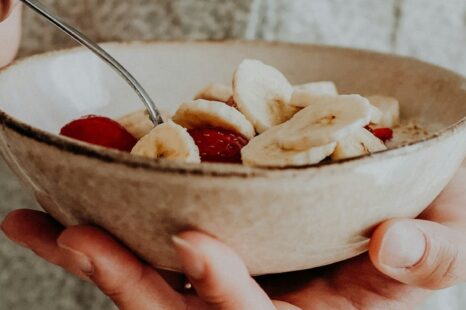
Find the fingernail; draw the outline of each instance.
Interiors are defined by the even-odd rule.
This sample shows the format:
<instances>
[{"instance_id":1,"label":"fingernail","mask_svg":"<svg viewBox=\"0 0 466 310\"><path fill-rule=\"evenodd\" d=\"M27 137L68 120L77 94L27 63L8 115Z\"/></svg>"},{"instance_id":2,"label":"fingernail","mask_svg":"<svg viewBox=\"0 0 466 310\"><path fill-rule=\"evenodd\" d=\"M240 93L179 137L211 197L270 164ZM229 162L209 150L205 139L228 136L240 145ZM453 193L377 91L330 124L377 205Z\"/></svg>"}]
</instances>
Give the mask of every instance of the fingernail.
<instances>
[{"instance_id":1,"label":"fingernail","mask_svg":"<svg viewBox=\"0 0 466 310\"><path fill-rule=\"evenodd\" d=\"M389 267L396 268L407 268L412 267L422 260L426 249L426 241L424 233L417 228L414 224L401 222L393 225L388 230L383 238L380 253L381 263Z\"/></svg>"},{"instance_id":2,"label":"fingernail","mask_svg":"<svg viewBox=\"0 0 466 310\"><path fill-rule=\"evenodd\" d=\"M90 276L94 273L94 268L90 258L81 252L74 249L66 245L58 243L59 246L62 250L72 261L85 275Z\"/></svg>"},{"instance_id":3,"label":"fingernail","mask_svg":"<svg viewBox=\"0 0 466 310\"><path fill-rule=\"evenodd\" d=\"M172 240L174 244L178 254L183 269L189 278L196 280L200 280L204 277L205 269L205 263L203 255L190 243L188 241L177 236L172 236Z\"/></svg>"}]
</instances>

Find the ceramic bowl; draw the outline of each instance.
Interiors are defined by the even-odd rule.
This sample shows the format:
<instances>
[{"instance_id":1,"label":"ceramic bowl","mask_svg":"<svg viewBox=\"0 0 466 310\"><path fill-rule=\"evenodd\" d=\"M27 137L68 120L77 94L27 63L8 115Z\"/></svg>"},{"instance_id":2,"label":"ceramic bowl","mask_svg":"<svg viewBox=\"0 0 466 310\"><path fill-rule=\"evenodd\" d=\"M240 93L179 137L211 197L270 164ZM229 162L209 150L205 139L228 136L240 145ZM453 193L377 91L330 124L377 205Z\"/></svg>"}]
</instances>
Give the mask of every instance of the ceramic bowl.
<instances>
[{"instance_id":1,"label":"ceramic bowl","mask_svg":"<svg viewBox=\"0 0 466 310\"><path fill-rule=\"evenodd\" d=\"M356 50L307 45L251 42L153 42L109 44L105 47L135 74L160 106L172 111L209 82L230 82L235 68L243 58L256 58L277 67L295 84L318 80L333 80L342 93L379 94L394 96L400 100L403 119L416 119L438 126L439 132L427 139L384 152L335 164L325 164L297 169L258 169L235 165L210 164L192 165L146 159L74 141L55 135L63 124L82 115L93 113L116 117L142 107L138 99L114 72L86 51L80 48L50 53L21 60L0 73L0 141L2 155L19 178L36 193L45 210L64 225L91 224L103 227L153 266L169 270L180 270L169 236L187 229L197 229L218 237L240 254L252 274L258 275L305 269L332 263L358 255L366 250L371 229L383 220L395 217L417 217L449 182L466 155L466 79L451 72L413 59Z\"/></svg>"}]
</instances>

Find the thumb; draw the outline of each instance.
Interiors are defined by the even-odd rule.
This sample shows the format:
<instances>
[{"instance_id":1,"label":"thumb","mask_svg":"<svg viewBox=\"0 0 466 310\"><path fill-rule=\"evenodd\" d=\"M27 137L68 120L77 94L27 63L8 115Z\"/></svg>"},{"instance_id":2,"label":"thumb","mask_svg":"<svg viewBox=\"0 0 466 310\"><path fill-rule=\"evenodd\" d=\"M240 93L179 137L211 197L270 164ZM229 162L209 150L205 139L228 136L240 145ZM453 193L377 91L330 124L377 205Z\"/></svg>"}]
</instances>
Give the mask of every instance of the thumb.
<instances>
[{"instance_id":1,"label":"thumb","mask_svg":"<svg viewBox=\"0 0 466 310\"><path fill-rule=\"evenodd\" d=\"M390 277L403 283L429 289L442 289L466 280L466 234L437 223L423 220L391 220L379 226L375 232L371 241L369 252L372 262L378 270Z\"/></svg>"},{"instance_id":2,"label":"thumb","mask_svg":"<svg viewBox=\"0 0 466 310\"><path fill-rule=\"evenodd\" d=\"M209 305L216 309L226 310L233 309L275 309L274 305L266 294L252 278L241 260L233 251L217 240L203 234L196 232L186 232L172 238L179 257L180 262L200 298Z\"/></svg>"}]
</instances>

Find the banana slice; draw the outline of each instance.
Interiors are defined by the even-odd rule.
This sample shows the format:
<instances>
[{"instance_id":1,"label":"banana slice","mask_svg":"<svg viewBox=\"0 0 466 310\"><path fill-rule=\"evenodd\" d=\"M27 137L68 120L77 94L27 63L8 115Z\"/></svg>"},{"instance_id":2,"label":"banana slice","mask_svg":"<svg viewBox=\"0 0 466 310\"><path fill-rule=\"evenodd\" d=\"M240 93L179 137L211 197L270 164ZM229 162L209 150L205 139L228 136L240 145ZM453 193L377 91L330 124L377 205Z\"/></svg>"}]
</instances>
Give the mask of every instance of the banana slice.
<instances>
[{"instance_id":1,"label":"banana slice","mask_svg":"<svg viewBox=\"0 0 466 310\"><path fill-rule=\"evenodd\" d=\"M253 125L257 132L261 133L272 127L280 124L291 118L299 109L289 105L290 100L293 92L293 88L286 78L280 71L257 60L244 60L239 66L234 75L233 86L234 99L239 109Z\"/></svg>"},{"instance_id":2,"label":"banana slice","mask_svg":"<svg viewBox=\"0 0 466 310\"><path fill-rule=\"evenodd\" d=\"M318 82L312 82L304 84L294 86L294 90L305 90L320 95L331 95L335 96L339 94L336 86L334 82L330 81L320 81Z\"/></svg>"},{"instance_id":3,"label":"banana slice","mask_svg":"<svg viewBox=\"0 0 466 310\"><path fill-rule=\"evenodd\" d=\"M138 142L134 147L131 153L137 155L152 158L162 158L190 163L199 163L201 162L198 148L193 139L189 134L186 129L169 120L153 129Z\"/></svg>"},{"instance_id":4,"label":"banana slice","mask_svg":"<svg viewBox=\"0 0 466 310\"><path fill-rule=\"evenodd\" d=\"M329 92L328 94L315 92L309 89L296 89L296 87L291 99L290 104L297 107L303 108L307 107L317 101L322 97L330 97L330 98L338 96L338 94L332 94ZM381 111L376 107L371 105L371 123L378 124L381 122L383 115L382 111Z\"/></svg>"},{"instance_id":5,"label":"banana slice","mask_svg":"<svg viewBox=\"0 0 466 310\"><path fill-rule=\"evenodd\" d=\"M297 113L294 117L284 124L283 129L276 135L277 142L281 148L288 150L305 150L311 147L315 147L329 144L333 142L341 141L355 131L369 124L372 116L372 107L367 99L357 95L342 95L334 97L321 97L306 108Z\"/></svg>"},{"instance_id":6,"label":"banana slice","mask_svg":"<svg viewBox=\"0 0 466 310\"><path fill-rule=\"evenodd\" d=\"M136 138L139 140L140 139L151 131L154 127L153 123L152 123L146 110L144 109L126 115L117 120L122 126ZM161 110L162 118L165 121L171 119L166 111Z\"/></svg>"},{"instance_id":7,"label":"banana slice","mask_svg":"<svg viewBox=\"0 0 466 310\"><path fill-rule=\"evenodd\" d=\"M233 92L231 86L227 86L223 84L216 83L212 83L208 85L203 89L195 96L194 100L201 99L212 101L217 101L226 103L232 98L233 94Z\"/></svg>"},{"instance_id":8,"label":"banana slice","mask_svg":"<svg viewBox=\"0 0 466 310\"><path fill-rule=\"evenodd\" d=\"M238 133L250 140L255 136L255 131L252 125L241 112L234 108L220 102L199 99L194 101L183 103L179 108L173 117L174 122L188 129L197 128L214 127L218 127L233 131Z\"/></svg>"},{"instance_id":9,"label":"banana slice","mask_svg":"<svg viewBox=\"0 0 466 310\"><path fill-rule=\"evenodd\" d=\"M371 123L376 124L380 124L382 120L383 116L383 115L382 111L375 106L371 104Z\"/></svg>"},{"instance_id":10,"label":"banana slice","mask_svg":"<svg viewBox=\"0 0 466 310\"><path fill-rule=\"evenodd\" d=\"M329 96L338 96L339 94L335 84L330 81L324 81L320 82L315 82L299 85L294 86L294 91L291 100L290 104L294 106L303 108L308 106L310 101L312 101L312 97Z\"/></svg>"},{"instance_id":11,"label":"banana slice","mask_svg":"<svg viewBox=\"0 0 466 310\"><path fill-rule=\"evenodd\" d=\"M337 143L332 143L325 145L316 147L312 147L306 150L301 151L291 150L283 150L276 142L276 136L283 128L283 124L270 129L267 131L251 140L249 144L242 149L242 156L243 164L250 166L265 167L274 167L278 168L303 166L317 164L329 156L334 152Z\"/></svg>"},{"instance_id":12,"label":"banana slice","mask_svg":"<svg viewBox=\"0 0 466 310\"><path fill-rule=\"evenodd\" d=\"M370 102L381 111L382 115L380 122L376 124L381 127L385 127L392 128L400 123L400 108L398 100L395 98L383 96L370 96L372 97L367 97Z\"/></svg>"},{"instance_id":13,"label":"banana slice","mask_svg":"<svg viewBox=\"0 0 466 310\"><path fill-rule=\"evenodd\" d=\"M331 157L334 160L341 160L360 156L365 155L376 152L386 150L387 148L383 142L366 129L362 128L344 139L338 142L335 150Z\"/></svg>"}]
</instances>

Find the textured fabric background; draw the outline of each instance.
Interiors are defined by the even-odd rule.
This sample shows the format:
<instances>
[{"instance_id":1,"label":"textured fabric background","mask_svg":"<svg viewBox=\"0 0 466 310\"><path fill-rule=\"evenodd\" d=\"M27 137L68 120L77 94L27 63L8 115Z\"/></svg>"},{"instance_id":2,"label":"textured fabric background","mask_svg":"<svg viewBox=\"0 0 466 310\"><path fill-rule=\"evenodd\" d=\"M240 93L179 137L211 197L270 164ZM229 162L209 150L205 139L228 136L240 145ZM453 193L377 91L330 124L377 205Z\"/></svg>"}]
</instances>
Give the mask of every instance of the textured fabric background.
<instances>
[{"instance_id":1,"label":"textured fabric background","mask_svg":"<svg viewBox=\"0 0 466 310\"><path fill-rule=\"evenodd\" d=\"M257 0L42 0L58 13L96 40L197 38L202 39L243 38L320 43L358 47L410 55L441 65L466 74L466 1L460 0ZM0 310L55 310L113 309L112 304L89 284L83 283L59 269L40 260L31 253L16 246L0 235ZM47 50L74 45L71 41L28 10L24 12L24 38L20 54L23 56ZM34 201L19 185L4 164L0 161L0 219L11 209L36 207ZM466 309L466 288L459 287L439 293L429 301L425 309L459 310Z\"/></svg>"}]
</instances>

